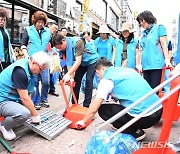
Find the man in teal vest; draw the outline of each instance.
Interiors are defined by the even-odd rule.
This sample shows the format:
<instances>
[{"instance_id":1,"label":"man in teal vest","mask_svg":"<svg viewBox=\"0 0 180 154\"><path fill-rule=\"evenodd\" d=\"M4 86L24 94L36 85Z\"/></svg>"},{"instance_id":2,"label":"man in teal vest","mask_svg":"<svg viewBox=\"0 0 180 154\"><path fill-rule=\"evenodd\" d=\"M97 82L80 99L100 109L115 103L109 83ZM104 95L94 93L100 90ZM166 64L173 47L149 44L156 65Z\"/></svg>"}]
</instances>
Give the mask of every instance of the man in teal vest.
<instances>
[{"instance_id":1,"label":"man in teal vest","mask_svg":"<svg viewBox=\"0 0 180 154\"><path fill-rule=\"evenodd\" d=\"M102 78L98 86L96 98L89 108L89 109L83 120L77 122L76 125L77 129L83 128L86 123L89 119L93 118L97 111L102 119L106 121L124 109L128 107L145 95L152 90L148 83L144 80L142 76L133 69L129 68L117 67L113 67L111 62L105 58L101 58L96 62L95 67L96 71L100 78ZM151 110L142 117L135 123L128 128L123 131L125 133L130 134L136 138L137 140L141 140L145 137L145 133L142 129L148 128L152 126L160 120L162 112L162 105L160 104ZM118 128L122 127L124 125L139 114L143 112L155 102L159 99L157 95L153 94L147 99L143 101L130 110L124 115L112 123L113 127ZM115 98L119 99L119 104L115 103L111 103L109 104L103 103L109 93Z\"/></svg>"},{"instance_id":2,"label":"man in teal vest","mask_svg":"<svg viewBox=\"0 0 180 154\"><path fill-rule=\"evenodd\" d=\"M77 100L79 99L79 94L81 83L82 78L85 73L87 72L88 74L86 80L85 99L83 103L83 107L88 107L91 102L93 86L93 79L95 71L94 67L94 63L97 61L98 57L93 40L89 39L89 42L88 39L84 40L79 37L74 37L70 38L71 42L68 42L63 35L59 34L55 34L53 38L53 42L55 47L59 49L60 49L63 59L67 65L68 71L64 76L63 79L66 82L73 78L74 73L75 73L75 77L74 77L76 84L74 88L74 90ZM90 33L85 31L84 35L86 38L90 37Z\"/></svg>"},{"instance_id":3,"label":"man in teal vest","mask_svg":"<svg viewBox=\"0 0 180 154\"><path fill-rule=\"evenodd\" d=\"M0 116L4 116L4 120L0 123L0 131L2 132L3 136L6 140L13 140L16 136L12 129L13 128L19 125L21 125L28 119L31 114L32 123L39 123L40 121L40 117L36 109L35 108L30 96L34 91L34 84L33 75L41 73L42 71L50 66L49 56L48 56L45 52L42 51L34 53L31 58L29 60L25 58L19 60L12 64L0 73Z\"/></svg>"}]
</instances>

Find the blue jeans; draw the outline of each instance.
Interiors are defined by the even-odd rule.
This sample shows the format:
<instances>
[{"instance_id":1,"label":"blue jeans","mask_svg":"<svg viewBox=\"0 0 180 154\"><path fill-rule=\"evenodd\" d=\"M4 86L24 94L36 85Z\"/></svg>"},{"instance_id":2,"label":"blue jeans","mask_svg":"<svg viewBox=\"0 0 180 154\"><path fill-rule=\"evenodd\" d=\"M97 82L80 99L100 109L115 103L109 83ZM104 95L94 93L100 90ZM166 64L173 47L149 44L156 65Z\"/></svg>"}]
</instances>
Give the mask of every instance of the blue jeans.
<instances>
[{"instance_id":1,"label":"blue jeans","mask_svg":"<svg viewBox=\"0 0 180 154\"><path fill-rule=\"evenodd\" d=\"M73 88L77 101L79 100L79 95L81 84L82 79L85 73L86 73L86 78L85 95L85 99L83 103L84 108L85 107L89 107L89 106L91 102L92 97L93 85L93 80L95 72L94 65L95 64L91 64L87 66L82 66L80 65L76 71L75 75L74 80L76 83L74 88ZM73 102L74 104L74 101Z\"/></svg>"},{"instance_id":2,"label":"blue jeans","mask_svg":"<svg viewBox=\"0 0 180 154\"><path fill-rule=\"evenodd\" d=\"M40 101L47 101L47 98L50 85L50 74L49 69L45 69L45 70L41 72L41 74L36 75L32 76L34 77L35 89L35 93L32 100L33 100L34 104L36 105L40 104ZM39 81L41 80L42 87L41 90L41 95L40 97L39 85Z\"/></svg>"}]
</instances>

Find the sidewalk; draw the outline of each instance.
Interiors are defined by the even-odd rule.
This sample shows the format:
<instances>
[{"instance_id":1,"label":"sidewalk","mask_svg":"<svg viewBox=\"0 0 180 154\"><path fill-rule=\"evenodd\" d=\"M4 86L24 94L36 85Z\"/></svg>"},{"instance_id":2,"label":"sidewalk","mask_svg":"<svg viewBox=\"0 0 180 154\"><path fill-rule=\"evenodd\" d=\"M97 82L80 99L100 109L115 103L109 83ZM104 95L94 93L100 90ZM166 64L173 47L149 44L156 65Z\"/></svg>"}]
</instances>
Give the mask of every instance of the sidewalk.
<instances>
[{"instance_id":1,"label":"sidewalk","mask_svg":"<svg viewBox=\"0 0 180 154\"><path fill-rule=\"evenodd\" d=\"M32 154L82 154L84 153L87 142L90 138L94 129L103 121L98 115L96 115L91 125L90 125L85 129L81 131L70 129L69 128L62 133L57 137L54 140L50 141L44 138L30 130L26 130L26 132L21 131L22 137L15 141L13 150L16 152L28 152ZM56 91L61 95L58 97L54 97L56 96L49 95L50 108L43 108L39 111L42 112L46 110L50 110L59 114L62 114L64 110L65 106L64 98L63 97L61 93L60 85L56 85ZM145 130L146 134L146 136L144 140L145 142L152 141L156 141L159 135L159 134L161 127L162 121L160 121L157 125L149 129ZM180 119L178 122L174 122L169 141L173 143L177 141L180 137ZM82 102L83 96L83 94L81 94L79 103L80 102ZM8 152L4 151L0 153L1 154L5 154ZM111 129L110 125L108 127L104 129ZM19 133L20 129L15 133Z\"/></svg>"}]
</instances>

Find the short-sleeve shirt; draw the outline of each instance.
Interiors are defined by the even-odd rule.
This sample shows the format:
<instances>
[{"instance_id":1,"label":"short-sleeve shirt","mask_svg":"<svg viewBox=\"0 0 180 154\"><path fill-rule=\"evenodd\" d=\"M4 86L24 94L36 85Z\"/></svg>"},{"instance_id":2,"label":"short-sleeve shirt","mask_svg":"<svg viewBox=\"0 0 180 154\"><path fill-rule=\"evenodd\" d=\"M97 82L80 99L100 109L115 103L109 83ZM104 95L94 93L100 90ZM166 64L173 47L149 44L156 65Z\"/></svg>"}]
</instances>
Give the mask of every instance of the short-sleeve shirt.
<instances>
[{"instance_id":1,"label":"short-sleeve shirt","mask_svg":"<svg viewBox=\"0 0 180 154\"><path fill-rule=\"evenodd\" d=\"M159 25L159 27L158 32L160 37L167 36L167 33L165 27L163 25Z\"/></svg>"},{"instance_id":2,"label":"short-sleeve shirt","mask_svg":"<svg viewBox=\"0 0 180 154\"><path fill-rule=\"evenodd\" d=\"M81 39L77 41L76 44L76 51L75 56L78 57L76 56L81 56L83 54L84 48L84 44L83 39L82 41Z\"/></svg>"},{"instance_id":3,"label":"short-sleeve shirt","mask_svg":"<svg viewBox=\"0 0 180 154\"><path fill-rule=\"evenodd\" d=\"M12 75L12 80L15 88L17 89L21 89L26 90L27 89L28 81L28 80L25 70L21 67L18 66L14 68Z\"/></svg>"}]
</instances>

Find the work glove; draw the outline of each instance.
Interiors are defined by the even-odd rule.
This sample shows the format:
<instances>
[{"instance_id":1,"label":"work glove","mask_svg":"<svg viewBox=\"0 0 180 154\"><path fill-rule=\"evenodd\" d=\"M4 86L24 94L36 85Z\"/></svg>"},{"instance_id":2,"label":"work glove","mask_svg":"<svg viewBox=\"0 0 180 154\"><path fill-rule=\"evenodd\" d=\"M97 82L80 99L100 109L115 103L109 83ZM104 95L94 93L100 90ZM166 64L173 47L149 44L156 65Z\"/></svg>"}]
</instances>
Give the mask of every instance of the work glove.
<instances>
[{"instance_id":1,"label":"work glove","mask_svg":"<svg viewBox=\"0 0 180 154\"><path fill-rule=\"evenodd\" d=\"M63 77L64 82L68 82L70 79L70 74L68 73L66 73Z\"/></svg>"},{"instance_id":2,"label":"work glove","mask_svg":"<svg viewBox=\"0 0 180 154\"><path fill-rule=\"evenodd\" d=\"M169 59L165 59L165 66L168 67L168 66L171 67L172 66Z\"/></svg>"},{"instance_id":3,"label":"work glove","mask_svg":"<svg viewBox=\"0 0 180 154\"><path fill-rule=\"evenodd\" d=\"M82 120L78 121L77 121L75 125L76 129L80 129L79 130L85 127L85 122Z\"/></svg>"},{"instance_id":4,"label":"work glove","mask_svg":"<svg viewBox=\"0 0 180 154\"><path fill-rule=\"evenodd\" d=\"M138 73L142 73L142 65L140 64L138 65L136 65L136 70L137 68Z\"/></svg>"},{"instance_id":5,"label":"work glove","mask_svg":"<svg viewBox=\"0 0 180 154\"><path fill-rule=\"evenodd\" d=\"M41 122L41 118L39 114L36 116L31 116L31 123L36 124L40 124Z\"/></svg>"}]
</instances>

